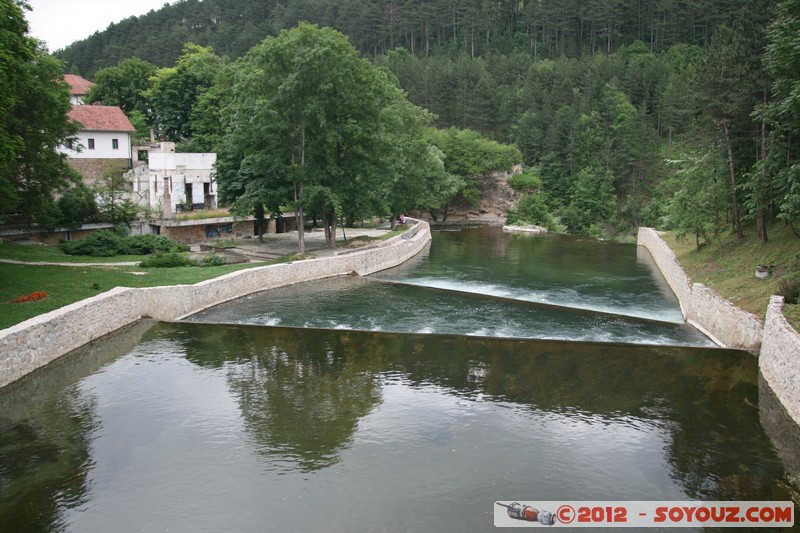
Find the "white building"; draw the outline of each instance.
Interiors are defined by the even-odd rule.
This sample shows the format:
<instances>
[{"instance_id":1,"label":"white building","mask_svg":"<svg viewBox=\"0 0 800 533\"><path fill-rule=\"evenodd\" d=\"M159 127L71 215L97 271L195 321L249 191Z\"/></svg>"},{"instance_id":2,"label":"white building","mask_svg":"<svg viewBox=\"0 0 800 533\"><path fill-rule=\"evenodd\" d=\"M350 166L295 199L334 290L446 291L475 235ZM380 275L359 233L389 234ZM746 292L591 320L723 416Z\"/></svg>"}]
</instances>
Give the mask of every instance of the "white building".
<instances>
[{"instance_id":1,"label":"white building","mask_svg":"<svg viewBox=\"0 0 800 533\"><path fill-rule=\"evenodd\" d=\"M88 186L98 181L107 173L113 171L123 172L133 167L132 137L136 130L119 107L93 105L89 106L73 106L67 116L83 125L77 136L79 148L74 150L61 147L61 151L67 155L69 164L82 175Z\"/></svg>"},{"instance_id":2,"label":"white building","mask_svg":"<svg viewBox=\"0 0 800 533\"><path fill-rule=\"evenodd\" d=\"M94 83L77 75L67 74L64 77L66 82L70 85L70 99L73 106L84 104L84 100L89 91L94 85Z\"/></svg>"},{"instance_id":3,"label":"white building","mask_svg":"<svg viewBox=\"0 0 800 533\"><path fill-rule=\"evenodd\" d=\"M138 202L160 210L166 216L186 210L199 209L215 209L217 205L217 190L213 175L216 153L176 153L174 142L163 142L140 148L148 151L148 161L146 165L134 169L133 192Z\"/></svg>"}]
</instances>

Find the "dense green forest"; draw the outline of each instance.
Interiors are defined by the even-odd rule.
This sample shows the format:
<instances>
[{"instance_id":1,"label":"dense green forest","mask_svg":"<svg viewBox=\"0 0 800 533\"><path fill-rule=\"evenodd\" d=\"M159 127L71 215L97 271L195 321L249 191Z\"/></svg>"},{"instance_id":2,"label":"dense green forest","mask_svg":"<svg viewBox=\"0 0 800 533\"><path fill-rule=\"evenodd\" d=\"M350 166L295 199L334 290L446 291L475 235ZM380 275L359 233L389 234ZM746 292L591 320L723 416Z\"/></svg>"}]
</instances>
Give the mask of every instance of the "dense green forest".
<instances>
[{"instance_id":1,"label":"dense green forest","mask_svg":"<svg viewBox=\"0 0 800 533\"><path fill-rule=\"evenodd\" d=\"M303 20L344 33L353 47L376 66L391 70L412 103L431 113L431 126L467 130L518 148L533 186L526 193L540 195L532 211L542 213L542 204L568 231L592 234L621 231L643 224L671 228L700 242L728 228L743 236L747 220L756 221L758 237L768 239L768 225L781 219L792 225L800 216L800 168L796 164L800 109L798 105L798 1L712 1L667 0L455 1L298 0L281 2L246 0L186 0L121 22L56 54L72 70L101 83L94 99L126 106L140 124L154 126L159 135L195 149L218 150L225 134L220 127L238 59L268 37ZM134 98L120 99L110 89L121 78L138 80ZM468 200L470 194L468 182L456 186Z\"/></svg>"}]
</instances>

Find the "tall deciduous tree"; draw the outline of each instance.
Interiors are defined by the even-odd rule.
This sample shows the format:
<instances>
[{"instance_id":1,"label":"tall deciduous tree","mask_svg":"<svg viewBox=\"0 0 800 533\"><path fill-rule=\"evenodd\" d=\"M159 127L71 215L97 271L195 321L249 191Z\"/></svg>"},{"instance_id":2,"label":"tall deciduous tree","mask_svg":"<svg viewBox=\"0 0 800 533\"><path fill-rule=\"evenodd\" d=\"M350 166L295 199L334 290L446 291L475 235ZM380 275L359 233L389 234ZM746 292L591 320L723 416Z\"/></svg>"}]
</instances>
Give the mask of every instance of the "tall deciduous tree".
<instances>
[{"instance_id":1,"label":"tall deciduous tree","mask_svg":"<svg viewBox=\"0 0 800 533\"><path fill-rule=\"evenodd\" d=\"M776 201L780 212L779 216L790 223L800 220L800 53L800 0L786 0L778 7L778 15L769 28L767 34L768 41L765 57L766 66L772 79L772 99L765 107L761 116L769 122L773 130L769 137L769 153L765 163L768 171L775 175L775 189L780 193Z\"/></svg>"},{"instance_id":2,"label":"tall deciduous tree","mask_svg":"<svg viewBox=\"0 0 800 533\"><path fill-rule=\"evenodd\" d=\"M151 121L158 135L174 142L190 140L194 135L192 116L201 96L213 87L217 76L225 62L210 49L189 43L184 46L183 53L175 67L159 69L151 79L153 86L144 94L148 97L151 107Z\"/></svg>"},{"instance_id":3,"label":"tall deciduous tree","mask_svg":"<svg viewBox=\"0 0 800 533\"><path fill-rule=\"evenodd\" d=\"M59 146L72 146L78 125L68 120L67 113L70 107L68 87L63 78L61 63L47 54L41 45L26 35L28 27L23 12L23 3L10 0L0 0L0 105L0 218L13 213L22 213L45 225L51 225L55 192L77 181L77 175L67 166L65 156L58 151Z\"/></svg>"},{"instance_id":4,"label":"tall deciduous tree","mask_svg":"<svg viewBox=\"0 0 800 533\"><path fill-rule=\"evenodd\" d=\"M135 111L146 115L149 109L149 105L144 93L153 85L151 79L156 71L156 67L147 61L137 58L131 58L122 61L115 66L105 68L98 70L94 77L94 85L90 90L86 98L87 105L98 101L104 105L120 107L129 117Z\"/></svg>"},{"instance_id":5,"label":"tall deciduous tree","mask_svg":"<svg viewBox=\"0 0 800 533\"><path fill-rule=\"evenodd\" d=\"M752 120L750 114L754 107L754 73L759 72L754 67L754 55L742 32L722 26L714 36L699 70L698 83L699 108L705 117L710 132L721 139L728 160L728 177L730 185L731 209L733 229L739 238L743 238L741 207L738 192L742 169L737 162L736 139L738 132L751 130Z\"/></svg>"},{"instance_id":6,"label":"tall deciduous tree","mask_svg":"<svg viewBox=\"0 0 800 533\"><path fill-rule=\"evenodd\" d=\"M360 58L345 36L331 29L324 29L302 22L296 29L283 31L278 37L268 38L249 52L235 68L231 99L227 114L230 132L225 137L217 165L217 173L223 198L237 200L240 207L249 210L261 204L273 211L288 203L294 208L298 229L298 251L304 253L304 213L313 208L325 222L327 244L334 245L337 215L354 202L374 198L387 178L383 173L398 174L395 158L409 151L400 149L402 128L427 120L410 117L412 107L400 105L404 96L386 74Z\"/></svg>"}]
</instances>

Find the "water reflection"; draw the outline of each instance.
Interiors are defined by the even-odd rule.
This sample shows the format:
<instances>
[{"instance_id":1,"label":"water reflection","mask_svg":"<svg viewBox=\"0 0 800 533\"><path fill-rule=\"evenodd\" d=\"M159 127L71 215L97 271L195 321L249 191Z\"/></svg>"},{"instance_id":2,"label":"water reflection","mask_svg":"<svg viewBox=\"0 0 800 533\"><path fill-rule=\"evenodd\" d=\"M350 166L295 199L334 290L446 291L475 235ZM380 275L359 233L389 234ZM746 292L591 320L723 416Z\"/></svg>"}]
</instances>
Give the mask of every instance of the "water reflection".
<instances>
[{"instance_id":1,"label":"water reflection","mask_svg":"<svg viewBox=\"0 0 800 533\"><path fill-rule=\"evenodd\" d=\"M373 372L356 364L348 364L347 351L341 344L347 341L341 338L325 338L314 335L295 335L276 338L271 332L238 328L202 328L203 334L199 336L195 328L176 328L170 337L184 345L187 360L203 367L224 368L228 384L240 407L246 429L256 441L258 450L268 457L277 458L276 467L291 470L298 467L304 472L333 465L338 459L338 451L349 442L360 418L367 414L380 400L380 390Z\"/></svg>"},{"instance_id":2,"label":"water reflection","mask_svg":"<svg viewBox=\"0 0 800 533\"><path fill-rule=\"evenodd\" d=\"M65 510L79 505L87 500L89 488L88 476L93 462L91 444L98 426L95 399L81 393L76 381L136 346L152 323L142 321L115 334L113 344L106 339L90 343L76 353L58 360L43 370L4 389L0 395L0 530L17 531L48 531L61 529L64 525L62 516Z\"/></svg>"},{"instance_id":3,"label":"water reflection","mask_svg":"<svg viewBox=\"0 0 800 533\"><path fill-rule=\"evenodd\" d=\"M5 423L1 431L0 523L25 531L229 530L312 531L351 530L426 531L485 530L491 527L492 503L499 499L789 499L793 489L785 469L759 424L757 366L749 354L726 350L569 343L466 337L182 323L156 325L130 350L100 366L90 360L82 377L62 386L50 401L21 402L22 395L41 389L36 379L48 379L46 370L19 385L16 396L0 394ZM442 508L452 513L452 520L441 521ZM23 406L18 412L5 410L10 404Z\"/></svg>"}]
</instances>

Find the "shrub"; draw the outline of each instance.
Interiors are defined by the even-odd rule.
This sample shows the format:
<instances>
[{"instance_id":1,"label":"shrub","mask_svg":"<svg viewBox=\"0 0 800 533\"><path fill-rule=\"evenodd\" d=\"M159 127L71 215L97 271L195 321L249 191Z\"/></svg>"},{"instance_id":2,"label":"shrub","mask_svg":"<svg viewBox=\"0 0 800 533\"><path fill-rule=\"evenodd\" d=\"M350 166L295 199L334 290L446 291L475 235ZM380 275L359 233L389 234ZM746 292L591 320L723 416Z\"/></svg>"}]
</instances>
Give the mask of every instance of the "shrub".
<instances>
[{"instance_id":1,"label":"shrub","mask_svg":"<svg viewBox=\"0 0 800 533\"><path fill-rule=\"evenodd\" d=\"M68 255L80 255L96 257L109 257L123 254L126 247L125 242L126 238L121 236L116 233L105 230L100 230L93 233L84 239L60 243L59 248Z\"/></svg>"},{"instance_id":2,"label":"shrub","mask_svg":"<svg viewBox=\"0 0 800 533\"><path fill-rule=\"evenodd\" d=\"M117 255L147 255L160 252L172 252L187 251L188 247L173 242L164 236L154 235L147 235L125 236L116 231L99 230L80 240L59 243L59 249L70 255L80 255L98 257L109 257Z\"/></svg>"},{"instance_id":3,"label":"shrub","mask_svg":"<svg viewBox=\"0 0 800 533\"><path fill-rule=\"evenodd\" d=\"M58 199L57 204L61 214L59 223L67 228L74 229L80 228L82 224L86 223L95 222L99 219L100 211L94 196L94 192L84 185L80 184L68 190Z\"/></svg>"},{"instance_id":4,"label":"shrub","mask_svg":"<svg viewBox=\"0 0 800 533\"><path fill-rule=\"evenodd\" d=\"M536 191L542 187L542 180L540 176L538 168L535 167L531 168L527 168L523 173L513 175L508 179L508 183L514 190L525 193L531 193Z\"/></svg>"},{"instance_id":5,"label":"shrub","mask_svg":"<svg viewBox=\"0 0 800 533\"><path fill-rule=\"evenodd\" d=\"M153 254L143 260L140 264L141 267L148 268L168 268L192 266L196 266L198 264L187 257L186 253L173 251L171 252L161 252Z\"/></svg>"},{"instance_id":6,"label":"shrub","mask_svg":"<svg viewBox=\"0 0 800 533\"><path fill-rule=\"evenodd\" d=\"M521 197L517 203L516 210L508 212L507 223L511 225L523 225L528 224L541 226L553 231L555 225L553 218L540 195L526 194Z\"/></svg>"},{"instance_id":7,"label":"shrub","mask_svg":"<svg viewBox=\"0 0 800 533\"><path fill-rule=\"evenodd\" d=\"M800 303L800 278L791 278L789 279L782 279L779 281L777 291L779 295L784 297L785 304L796 304Z\"/></svg>"},{"instance_id":8,"label":"shrub","mask_svg":"<svg viewBox=\"0 0 800 533\"><path fill-rule=\"evenodd\" d=\"M210 253L204 257L199 261L200 266L221 266L227 263L226 262L224 257L214 253Z\"/></svg>"},{"instance_id":9,"label":"shrub","mask_svg":"<svg viewBox=\"0 0 800 533\"><path fill-rule=\"evenodd\" d=\"M159 235L137 235L126 238L126 254L133 255L147 255L159 252L165 252L186 251L187 247L170 241L167 237Z\"/></svg>"}]
</instances>

